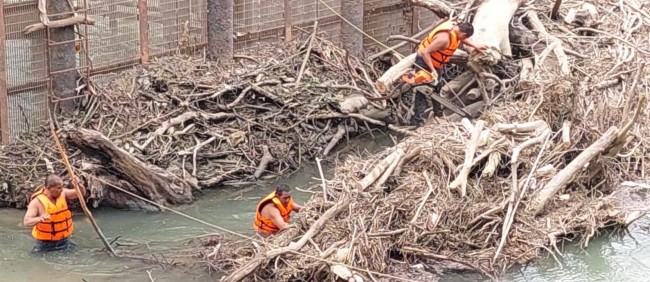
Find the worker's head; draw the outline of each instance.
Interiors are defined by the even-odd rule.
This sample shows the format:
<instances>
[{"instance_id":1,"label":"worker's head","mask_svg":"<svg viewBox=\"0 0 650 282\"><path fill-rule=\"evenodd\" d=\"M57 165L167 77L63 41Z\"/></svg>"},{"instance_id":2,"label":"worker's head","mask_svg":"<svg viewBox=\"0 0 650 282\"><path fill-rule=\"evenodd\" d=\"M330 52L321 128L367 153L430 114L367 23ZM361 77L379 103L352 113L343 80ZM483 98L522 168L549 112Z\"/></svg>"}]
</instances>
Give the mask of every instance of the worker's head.
<instances>
[{"instance_id":1,"label":"worker's head","mask_svg":"<svg viewBox=\"0 0 650 282\"><path fill-rule=\"evenodd\" d=\"M51 197L56 198L61 194L63 187L63 182L61 178L57 175L53 174L51 174L46 177L44 185L45 188L44 191L46 193Z\"/></svg>"},{"instance_id":2,"label":"worker's head","mask_svg":"<svg viewBox=\"0 0 650 282\"><path fill-rule=\"evenodd\" d=\"M290 189L289 185L283 184L279 184L275 186L275 191L276 197L280 200L282 204L286 206L289 202L291 198Z\"/></svg>"},{"instance_id":3,"label":"worker's head","mask_svg":"<svg viewBox=\"0 0 650 282\"><path fill-rule=\"evenodd\" d=\"M456 25L455 30L458 36L458 40L463 40L468 38L472 36L474 33L474 29L472 24L467 22L461 22Z\"/></svg>"}]
</instances>

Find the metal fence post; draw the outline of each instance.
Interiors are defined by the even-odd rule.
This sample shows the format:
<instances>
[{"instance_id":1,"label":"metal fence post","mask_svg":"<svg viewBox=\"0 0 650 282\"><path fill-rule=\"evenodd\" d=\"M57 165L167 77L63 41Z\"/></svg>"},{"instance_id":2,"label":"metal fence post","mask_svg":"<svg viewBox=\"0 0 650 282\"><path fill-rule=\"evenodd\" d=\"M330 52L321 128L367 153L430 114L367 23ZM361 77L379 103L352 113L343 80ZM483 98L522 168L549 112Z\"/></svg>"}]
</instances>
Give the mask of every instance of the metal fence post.
<instances>
[{"instance_id":1,"label":"metal fence post","mask_svg":"<svg viewBox=\"0 0 650 282\"><path fill-rule=\"evenodd\" d=\"M140 49L141 63L147 63L149 60L149 32L148 9L148 5L147 0L138 0L137 6L138 10L139 28L139 39Z\"/></svg>"},{"instance_id":2,"label":"metal fence post","mask_svg":"<svg viewBox=\"0 0 650 282\"><path fill-rule=\"evenodd\" d=\"M291 0L285 0L284 3L284 12L285 28L284 32L285 42L287 42L291 41L292 37L292 30L293 20L292 9Z\"/></svg>"},{"instance_id":3,"label":"metal fence post","mask_svg":"<svg viewBox=\"0 0 650 282\"><path fill-rule=\"evenodd\" d=\"M0 0L0 144L5 144L9 142L9 131L8 108L7 77L6 68L6 42L4 8L4 0Z\"/></svg>"}]
</instances>

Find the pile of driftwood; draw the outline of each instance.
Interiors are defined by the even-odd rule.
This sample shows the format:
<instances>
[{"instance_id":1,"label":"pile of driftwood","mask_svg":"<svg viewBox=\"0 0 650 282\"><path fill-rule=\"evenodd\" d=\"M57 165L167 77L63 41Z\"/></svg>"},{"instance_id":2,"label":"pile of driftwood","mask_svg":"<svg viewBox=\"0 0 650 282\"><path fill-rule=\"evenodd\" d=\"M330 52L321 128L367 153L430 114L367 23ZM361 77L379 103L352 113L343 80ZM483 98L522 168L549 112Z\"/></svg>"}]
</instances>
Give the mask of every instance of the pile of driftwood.
<instances>
[{"instance_id":1,"label":"pile of driftwood","mask_svg":"<svg viewBox=\"0 0 650 282\"><path fill-rule=\"evenodd\" d=\"M632 1L618 3L565 1L552 18L546 16L556 1L538 1L489 0L468 2L456 14L473 21L476 29L474 42L491 46L487 53L469 52L466 76L453 92L462 100L479 106L489 105L476 121L453 117L432 120L396 146L376 156L350 156L335 171L334 178L313 189L318 191L294 220L295 227L264 240L230 243L241 247L236 256L216 251L208 258L210 267L229 274L221 281L260 280L299 280L390 281L414 279L422 267L399 267L420 265L429 271L470 270L494 278L515 264L528 262L546 253L559 254L562 240L577 238L585 245L604 228L628 225L646 212L630 209L630 203L621 204L619 183L624 180L638 180L646 176L649 145L644 137L650 133L645 108L650 80L648 76L650 19L641 3ZM400 62L377 79L388 92L401 71ZM445 1L407 1L413 4L425 5L443 16L451 10ZM516 78L506 77L508 65L520 66Z\"/></svg>"},{"instance_id":2,"label":"pile of driftwood","mask_svg":"<svg viewBox=\"0 0 650 282\"><path fill-rule=\"evenodd\" d=\"M160 58L145 66L96 79L87 89L88 98L83 101L80 112L75 117L60 117L56 121L60 134L65 135L70 153L90 193L90 202L121 208L156 209L150 205L110 188L113 184L164 205L186 204L193 200L192 191L224 185L239 186L294 172L305 162L317 156L329 156L337 145L352 137L366 133L377 128L388 128L399 135L410 134L409 127L400 127L395 124L409 125L413 119L413 99L388 103L384 100L374 102L367 99L379 96L373 88L373 82L378 76L370 65L351 56L323 37L315 31L289 43L265 46L249 54L236 56L234 65L225 66L196 56L179 56ZM21 207L26 203L26 195L40 185L45 174L45 158L54 164L53 171L62 173L47 130L35 138L24 136L0 152L2 180L8 188L0 192L3 205ZM45 148L45 154L37 148Z\"/></svg>"}]
</instances>

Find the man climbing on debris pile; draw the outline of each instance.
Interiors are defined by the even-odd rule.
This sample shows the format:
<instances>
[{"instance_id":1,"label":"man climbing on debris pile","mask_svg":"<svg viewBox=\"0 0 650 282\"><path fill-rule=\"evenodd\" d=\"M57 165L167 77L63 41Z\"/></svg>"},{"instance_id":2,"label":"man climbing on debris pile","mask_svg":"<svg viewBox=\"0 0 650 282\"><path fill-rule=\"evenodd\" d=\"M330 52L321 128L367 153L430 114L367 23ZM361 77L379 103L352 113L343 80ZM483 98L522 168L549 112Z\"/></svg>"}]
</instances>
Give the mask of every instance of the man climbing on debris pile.
<instances>
[{"instance_id":1,"label":"man climbing on debris pile","mask_svg":"<svg viewBox=\"0 0 650 282\"><path fill-rule=\"evenodd\" d=\"M46 177L44 187L39 189L31 195L27 210L24 217L23 224L28 227L32 227L32 236L37 240L33 250L35 252L62 250L70 248L75 245L68 240L74 229L72 218L72 212L69 210L67 201L78 198L77 192L73 189L63 188L63 180L57 175L51 174Z\"/></svg>"},{"instance_id":2,"label":"man climbing on debris pile","mask_svg":"<svg viewBox=\"0 0 650 282\"><path fill-rule=\"evenodd\" d=\"M290 187L285 184L278 184L274 192L271 193L261 200L258 204L256 210L256 216L254 222L254 228L260 236L266 237L277 233L289 227L290 214L292 211L297 212L302 208L302 206L294 202L291 196Z\"/></svg>"},{"instance_id":3,"label":"man climbing on debris pile","mask_svg":"<svg viewBox=\"0 0 650 282\"><path fill-rule=\"evenodd\" d=\"M471 47L481 52L487 49L487 46L480 44L475 44L468 39L473 35L474 31L472 24L465 22L458 22L454 20L447 20L436 26L424 40L419 44L415 64L415 71L403 75L402 80L408 84L415 85L429 83L437 84L441 69L449 60L461 43Z\"/></svg>"}]
</instances>

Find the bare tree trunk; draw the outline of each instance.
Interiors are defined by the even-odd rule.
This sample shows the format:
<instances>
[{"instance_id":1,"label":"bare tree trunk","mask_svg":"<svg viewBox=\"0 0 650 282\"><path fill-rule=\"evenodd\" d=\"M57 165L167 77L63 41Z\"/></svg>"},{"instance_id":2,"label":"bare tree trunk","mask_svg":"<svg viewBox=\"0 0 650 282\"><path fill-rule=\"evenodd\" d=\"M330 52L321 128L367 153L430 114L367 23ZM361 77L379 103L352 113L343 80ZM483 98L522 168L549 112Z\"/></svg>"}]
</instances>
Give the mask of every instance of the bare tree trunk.
<instances>
[{"instance_id":1,"label":"bare tree trunk","mask_svg":"<svg viewBox=\"0 0 650 282\"><path fill-rule=\"evenodd\" d=\"M78 78L78 74L76 70L76 59L74 26L68 26L64 27L50 29L50 44L56 44L49 47L50 72L63 71L52 75L52 88L54 95L61 99L67 98L75 96L76 82ZM60 14L71 11L69 4L66 0L52 0L48 1L47 10L48 15ZM75 100L60 101L59 106L65 111L73 111L76 106ZM72 13L48 17L51 21L55 21L73 17ZM57 44L61 42L67 43Z\"/></svg>"},{"instance_id":2,"label":"bare tree trunk","mask_svg":"<svg viewBox=\"0 0 650 282\"><path fill-rule=\"evenodd\" d=\"M208 58L225 63L229 62L232 60L234 53L234 39L233 14L234 0L207 0L208 10L208 14L207 18L208 24L208 46L207 54Z\"/></svg>"},{"instance_id":3,"label":"bare tree trunk","mask_svg":"<svg viewBox=\"0 0 650 282\"><path fill-rule=\"evenodd\" d=\"M342 21L341 24L341 40L344 49L348 51L350 55L357 57L361 57L363 52L363 34L346 22ZM343 17L349 21L355 26L363 30L364 6L364 0L347 0L341 2L341 13Z\"/></svg>"},{"instance_id":4,"label":"bare tree trunk","mask_svg":"<svg viewBox=\"0 0 650 282\"><path fill-rule=\"evenodd\" d=\"M99 160L106 169L119 178L125 180L137 189L137 194L141 194L146 198L165 206L191 203L194 199L191 192L192 187L190 183L169 172L162 168L144 163L117 146L99 132L86 129L78 129L70 132L69 142L78 148L87 155Z\"/></svg>"},{"instance_id":5,"label":"bare tree trunk","mask_svg":"<svg viewBox=\"0 0 650 282\"><path fill-rule=\"evenodd\" d=\"M474 34L470 39L476 44L482 44L487 45L490 49L482 53L471 52L470 56L470 60L473 64L486 65L494 65L500 61L502 55L511 56L512 54L509 37L509 23L516 11L523 1L521 0L485 0L478 8L473 22Z\"/></svg>"}]
</instances>

